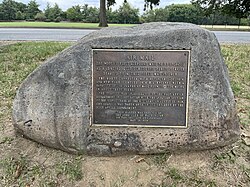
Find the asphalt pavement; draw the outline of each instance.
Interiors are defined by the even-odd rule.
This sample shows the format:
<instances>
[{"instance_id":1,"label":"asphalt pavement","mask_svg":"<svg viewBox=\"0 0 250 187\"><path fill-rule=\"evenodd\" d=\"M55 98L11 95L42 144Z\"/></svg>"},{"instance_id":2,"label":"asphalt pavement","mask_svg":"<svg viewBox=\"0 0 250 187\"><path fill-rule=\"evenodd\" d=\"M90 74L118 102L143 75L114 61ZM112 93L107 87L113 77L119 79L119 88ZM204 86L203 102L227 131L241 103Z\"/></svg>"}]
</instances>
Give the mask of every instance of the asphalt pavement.
<instances>
[{"instance_id":1,"label":"asphalt pavement","mask_svg":"<svg viewBox=\"0 0 250 187\"><path fill-rule=\"evenodd\" d=\"M96 30L85 29L87 30L79 29L54 29L28 28L0 28L0 40L15 40L20 41L24 40L35 41L76 41L91 32L92 32Z\"/></svg>"},{"instance_id":2,"label":"asphalt pavement","mask_svg":"<svg viewBox=\"0 0 250 187\"><path fill-rule=\"evenodd\" d=\"M0 40L15 40L19 41L23 40L40 41L76 41L91 32L93 32L96 30L86 29L55 29L27 28L0 28ZM250 43L250 32L227 31L226 31L214 31L214 32L218 39L220 43Z\"/></svg>"}]
</instances>

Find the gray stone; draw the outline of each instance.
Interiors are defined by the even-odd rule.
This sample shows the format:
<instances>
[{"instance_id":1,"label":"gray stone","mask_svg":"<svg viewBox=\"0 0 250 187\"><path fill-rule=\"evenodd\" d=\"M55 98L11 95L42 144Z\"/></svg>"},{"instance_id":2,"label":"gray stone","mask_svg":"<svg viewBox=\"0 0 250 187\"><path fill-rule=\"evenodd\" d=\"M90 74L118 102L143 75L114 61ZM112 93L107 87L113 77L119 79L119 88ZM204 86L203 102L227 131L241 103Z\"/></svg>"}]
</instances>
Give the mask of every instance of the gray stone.
<instances>
[{"instance_id":1,"label":"gray stone","mask_svg":"<svg viewBox=\"0 0 250 187\"><path fill-rule=\"evenodd\" d=\"M76 44L60 53L43 64L27 77L18 90L13 107L13 121L16 131L31 139L51 147L74 153L84 153L92 155L116 155L128 153L137 153L141 154L156 153L178 150L200 150L213 148L230 144L239 138L240 132L233 93L230 86L227 69L222 57L219 44L214 34L193 24L175 23L151 23L125 28L107 28L90 34L82 39ZM186 49L191 51L189 83L188 127L179 129L175 128L149 128L109 127L90 127L92 80L92 49L118 49L175 50Z\"/></svg>"}]
</instances>

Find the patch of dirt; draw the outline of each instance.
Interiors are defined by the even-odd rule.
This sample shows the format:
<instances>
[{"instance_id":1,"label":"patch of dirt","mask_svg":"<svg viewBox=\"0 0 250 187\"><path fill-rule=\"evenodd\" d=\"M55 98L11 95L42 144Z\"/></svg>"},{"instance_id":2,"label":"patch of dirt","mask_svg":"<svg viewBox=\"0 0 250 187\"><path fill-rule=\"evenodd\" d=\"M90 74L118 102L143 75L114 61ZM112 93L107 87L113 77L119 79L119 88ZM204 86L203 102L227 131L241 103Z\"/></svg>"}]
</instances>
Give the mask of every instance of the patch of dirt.
<instances>
[{"instance_id":1,"label":"patch of dirt","mask_svg":"<svg viewBox=\"0 0 250 187\"><path fill-rule=\"evenodd\" d=\"M218 149L195 152L191 152L175 153L169 154L165 160L159 164L155 163L156 155L133 155L117 157L98 157L84 156L80 157L82 174L81 180L68 180L67 175L63 176L58 173L56 168L59 163L65 163L65 161L74 162L79 156L68 154L64 152L48 148L19 136L15 136L14 130L10 120L5 126L4 130L0 131L0 136L2 140L8 137L9 141L0 143L0 161L11 157L17 159L24 156L30 165L26 168L31 168L31 166L37 166L44 172L40 175L34 174L34 178L28 182L29 186L45 186L49 184L55 184L55 186L74 186L78 187L85 186L95 187L102 186L140 186L144 187L159 186L163 186L167 180L168 185L185 186L197 186L198 183L203 184L200 186L209 186L210 183L219 186L250 186L249 172L250 166L250 159L246 157L250 155L250 148L246 146L240 141L231 146ZM168 174L173 167L181 177L181 179L176 178ZM0 187L2 178L6 177L0 167ZM49 183L40 179L50 179ZM16 178L13 184L18 184ZM234 154L230 155L233 150ZM26 172L24 171L21 176Z\"/></svg>"},{"instance_id":2,"label":"patch of dirt","mask_svg":"<svg viewBox=\"0 0 250 187\"><path fill-rule=\"evenodd\" d=\"M14 44L19 42L21 41L0 41L0 47L2 47L8 45ZM23 40L22 42L24 42Z\"/></svg>"}]
</instances>

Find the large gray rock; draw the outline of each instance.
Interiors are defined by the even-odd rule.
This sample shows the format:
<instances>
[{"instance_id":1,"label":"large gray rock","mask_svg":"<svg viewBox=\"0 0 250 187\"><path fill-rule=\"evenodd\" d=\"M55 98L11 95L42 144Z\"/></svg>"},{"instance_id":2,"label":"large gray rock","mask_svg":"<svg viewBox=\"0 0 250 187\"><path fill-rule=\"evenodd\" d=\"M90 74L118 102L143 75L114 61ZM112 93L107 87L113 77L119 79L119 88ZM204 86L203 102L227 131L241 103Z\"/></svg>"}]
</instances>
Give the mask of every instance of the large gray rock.
<instances>
[{"instance_id":1,"label":"large gray rock","mask_svg":"<svg viewBox=\"0 0 250 187\"><path fill-rule=\"evenodd\" d=\"M48 146L74 153L84 153L98 155L114 155L128 153L136 153L140 154L157 153L174 150L195 150L208 149L226 145L236 141L240 134L239 124L236 113L234 97L229 83L228 72L223 60L218 42L214 34L193 24L173 23L150 23L127 28L107 28L90 34L83 38L76 44L50 59L30 74L20 87L15 98L13 109L13 122L17 131L27 137ZM92 88L92 49L138 49L175 50L184 49L191 50L189 82L188 128L149 128L109 127L90 127Z\"/></svg>"}]
</instances>

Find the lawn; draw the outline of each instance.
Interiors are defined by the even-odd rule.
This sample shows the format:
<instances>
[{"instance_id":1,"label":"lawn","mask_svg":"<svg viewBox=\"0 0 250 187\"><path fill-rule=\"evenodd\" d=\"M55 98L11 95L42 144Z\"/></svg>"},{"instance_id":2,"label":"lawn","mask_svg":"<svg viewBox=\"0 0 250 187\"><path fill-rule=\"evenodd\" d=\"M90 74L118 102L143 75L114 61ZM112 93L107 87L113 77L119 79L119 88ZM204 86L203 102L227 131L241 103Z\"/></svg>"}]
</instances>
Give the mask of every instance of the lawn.
<instances>
[{"instance_id":1,"label":"lawn","mask_svg":"<svg viewBox=\"0 0 250 187\"><path fill-rule=\"evenodd\" d=\"M241 123L242 133L242 139L230 146L213 150L195 152L173 153L169 153L157 155L133 155L117 157L92 157L84 155L71 155L61 151L48 148L19 136L15 135L11 120L12 102L18 87L28 74L50 57L61 51L74 43L66 42L23 42L0 47L0 186L15 186L26 187L30 186L47 187L56 187L65 186L69 187L80 186L102 186L115 187L140 186L144 187L171 186L207 186L212 187L235 186L250 187L250 60L250 45L222 45L222 51L228 68L232 86L237 102L238 112Z\"/></svg>"},{"instance_id":2,"label":"lawn","mask_svg":"<svg viewBox=\"0 0 250 187\"><path fill-rule=\"evenodd\" d=\"M52 22L27 22L23 21L25 22L0 22L0 27L12 27L29 28L27 27L36 28L72 28L89 29L98 29L98 23L84 23L66 22L58 22L60 23ZM132 26L136 24L134 24L109 24L109 26Z\"/></svg>"},{"instance_id":3,"label":"lawn","mask_svg":"<svg viewBox=\"0 0 250 187\"><path fill-rule=\"evenodd\" d=\"M98 27L98 23L86 23L66 22L58 22L60 23L52 22L28 22L25 21L21 22L0 22L0 28L25 28L69 28L88 29L98 29L101 27ZM232 31L250 31L250 26L240 26L238 29L238 26L234 25L213 25L215 26L209 25L201 25L201 27L211 30L215 30ZM117 26L121 27L126 26L133 26L137 24L109 24L110 27Z\"/></svg>"},{"instance_id":4,"label":"lawn","mask_svg":"<svg viewBox=\"0 0 250 187\"><path fill-rule=\"evenodd\" d=\"M212 30L217 31L215 30L222 31L250 31L250 26L242 26L238 27L237 25L212 25L214 26L210 25L201 25L202 28L205 28L209 30Z\"/></svg>"}]
</instances>

